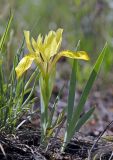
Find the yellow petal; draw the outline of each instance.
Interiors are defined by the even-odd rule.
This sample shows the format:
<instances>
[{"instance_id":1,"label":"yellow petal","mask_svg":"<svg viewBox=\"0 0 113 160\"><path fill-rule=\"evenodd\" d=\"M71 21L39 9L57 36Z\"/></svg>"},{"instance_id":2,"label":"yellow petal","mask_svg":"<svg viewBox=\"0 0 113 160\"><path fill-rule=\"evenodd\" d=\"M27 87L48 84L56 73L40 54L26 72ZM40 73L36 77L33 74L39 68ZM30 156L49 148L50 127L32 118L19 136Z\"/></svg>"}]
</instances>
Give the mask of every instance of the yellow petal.
<instances>
[{"instance_id":1,"label":"yellow petal","mask_svg":"<svg viewBox=\"0 0 113 160\"><path fill-rule=\"evenodd\" d=\"M57 44L55 39L55 35L56 35L54 31L50 31L48 34L48 35L45 36L44 42L43 46L44 44L44 52L43 53L46 58L46 61L49 61L50 58L52 53L55 52L54 47L56 47Z\"/></svg>"},{"instance_id":2,"label":"yellow petal","mask_svg":"<svg viewBox=\"0 0 113 160\"><path fill-rule=\"evenodd\" d=\"M60 29L60 28L55 32L56 31L51 31L48 33L49 34L45 36L44 43L44 54L46 58L47 61L49 61L51 57L53 57L56 53L57 55L58 50L60 47L62 40L62 35L63 29Z\"/></svg>"},{"instance_id":3,"label":"yellow petal","mask_svg":"<svg viewBox=\"0 0 113 160\"><path fill-rule=\"evenodd\" d=\"M44 55L46 56L46 60L49 61L51 57L55 55L57 53L56 46L57 48L57 43L55 38L50 42L52 43L48 43L45 48L44 51Z\"/></svg>"},{"instance_id":4,"label":"yellow petal","mask_svg":"<svg viewBox=\"0 0 113 160\"><path fill-rule=\"evenodd\" d=\"M40 33L37 39L37 48L39 49L39 53L40 53L44 61L46 61L46 58L44 54L44 48L43 39L43 35L42 37Z\"/></svg>"},{"instance_id":5,"label":"yellow petal","mask_svg":"<svg viewBox=\"0 0 113 160\"><path fill-rule=\"evenodd\" d=\"M33 51L30 40L30 32L28 31L24 31L24 34L26 42L27 47L30 53L33 53Z\"/></svg>"},{"instance_id":6,"label":"yellow petal","mask_svg":"<svg viewBox=\"0 0 113 160\"><path fill-rule=\"evenodd\" d=\"M85 51L80 51L74 52L70 51L66 50L68 51L63 51L59 53L58 54L58 59L63 56L70 58L76 59L89 60L90 59L88 55ZM57 55L56 56L57 58Z\"/></svg>"},{"instance_id":7,"label":"yellow petal","mask_svg":"<svg viewBox=\"0 0 113 160\"><path fill-rule=\"evenodd\" d=\"M37 39L37 44L38 46L42 45L43 39L43 38L40 33Z\"/></svg>"},{"instance_id":8,"label":"yellow petal","mask_svg":"<svg viewBox=\"0 0 113 160\"><path fill-rule=\"evenodd\" d=\"M39 55L39 48L37 44L37 43L33 37L32 38L31 40L34 51Z\"/></svg>"},{"instance_id":9,"label":"yellow petal","mask_svg":"<svg viewBox=\"0 0 113 160\"><path fill-rule=\"evenodd\" d=\"M63 29L59 28L56 32L56 36L57 46L57 52L60 47L61 46L62 38Z\"/></svg>"},{"instance_id":10,"label":"yellow petal","mask_svg":"<svg viewBox=\"0 0 113 160\"><path fill-rule=\"evenodd\" d=\"M44 43L45 46L51 43L51 42L54 38L55 36L55 32L54 31L50 31L48 34L48 35L45 36Z\"/></svg>"},{"instance_id":11,"label":"yellow petal","mask_svg":"<svg viewBox=\"0 0 113 160\"><path fill-rule=\"evenodd\" d=\"M62 38L63 29L61 28L59 28L56 32L56 37L58 43Z\"/></svg>"},{"instance_id":12,"label":"yellow petal","mask_svg":"<svg viewBox=\"0 0 113 160\"><path fill-rule=\"evenodd\" d=\"M15 69L17 76L17 78L21 77L25 71L29 69L32 63L35 58L36 57L32 54L29 54L27 55L23 58L22 59L19 63L17 67Z\"/></svg>"},{"instance_id":13,"label":"yellow petal","mask_svg":"<svg viewBox=\"0 0 113 160\"><path fill-rule=\"evenodd\" d=\"M55 56L54 60L53 60L51 65L50 70L53 68L56 63L62 56L75 59L88 60L90 59L88 55L85 51L80 51L74 52L70 51L66 50L68 51L62 51Z\"/></svg>"},{"instance_id":14,"label":"yellow petal","mask_svg":"<svg viewBox=\"0 0 113 160\"><path fill-rule=\"evenodd\" d=\"M62 37L63 29L59 28L56 32L55 36L51 44L50 57L51 57L57 54L58 51L61 45L62 39Z\"/></svg>"}]
</instances>

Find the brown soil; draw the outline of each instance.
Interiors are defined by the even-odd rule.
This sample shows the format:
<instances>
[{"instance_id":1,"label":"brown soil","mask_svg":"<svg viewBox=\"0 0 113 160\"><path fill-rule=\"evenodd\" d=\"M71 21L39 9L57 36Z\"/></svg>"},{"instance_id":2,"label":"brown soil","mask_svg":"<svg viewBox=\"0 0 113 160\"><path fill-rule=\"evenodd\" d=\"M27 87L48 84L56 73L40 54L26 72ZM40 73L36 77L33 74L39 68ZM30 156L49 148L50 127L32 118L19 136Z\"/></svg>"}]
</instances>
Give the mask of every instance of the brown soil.
<instances>
[{"instance_id":1,"label":"brown soil","mask_svg":"<svg viewBox=\"0 0 113 160\"><path fill-rule=\"evenodd\" d=\"M40 135L38 131L36 131L29 129L17 131L16 135L6 135L2 133L0 135L0 160L84 160L88 158L88 154L90 150L96 139L97 138L91 137L87 137L81 133L78 133L75 137L75 138L71 140L71 141L67 146L67 147L63 153L60 152L60 149L62 141L59 139L55 139L53 138L49 141L48 146L46 149L44 146L40 146L40 142L39 144L40 139ZM97 156L96 160L100 160L100 156L102 160L108 160L110 157L112 153L112 150L113 144L109 142L107 142L100 140L94 147L92 151L91 158L91 159L95 156Z\"/></svg>"}]
</instances>

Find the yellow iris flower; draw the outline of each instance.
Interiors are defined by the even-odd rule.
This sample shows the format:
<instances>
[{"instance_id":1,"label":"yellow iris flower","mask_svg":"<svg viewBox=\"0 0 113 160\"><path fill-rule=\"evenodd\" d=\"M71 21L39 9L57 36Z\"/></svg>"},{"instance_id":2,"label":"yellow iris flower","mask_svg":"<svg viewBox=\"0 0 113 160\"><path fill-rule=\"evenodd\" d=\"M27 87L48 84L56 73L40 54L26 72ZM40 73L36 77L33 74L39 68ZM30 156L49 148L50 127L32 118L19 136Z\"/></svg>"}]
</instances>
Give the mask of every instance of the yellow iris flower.
<instances>
[{"instance_id":1,"label":"yellow iris flower","mask_svg":"<svg viewBox=\"0 0 113 160\"><path fill-rule=\"evenodd\" d=\"M15 68L17 75L18 78L21 77L24 72L29 69L32 64L33 61L37 64L39 68L42 73L43 76L47 74L47 73L50 74L56 63L59 59L63 56L70 58L77 59L89 60L89 57L85 51L80 51L74 52L76 51L71 51L67 50L59 51L60 45L61 47L63 29L59 28L56 32L54 31L50 31L45 37L43 41L43 38L40 34L37 39L38 40L34 40L32 37L30 41L30 32L28 31L24 31L25 39L27 47L27 48L29 52L19 63L17 67Z\"/></svg>"}]
</instances>

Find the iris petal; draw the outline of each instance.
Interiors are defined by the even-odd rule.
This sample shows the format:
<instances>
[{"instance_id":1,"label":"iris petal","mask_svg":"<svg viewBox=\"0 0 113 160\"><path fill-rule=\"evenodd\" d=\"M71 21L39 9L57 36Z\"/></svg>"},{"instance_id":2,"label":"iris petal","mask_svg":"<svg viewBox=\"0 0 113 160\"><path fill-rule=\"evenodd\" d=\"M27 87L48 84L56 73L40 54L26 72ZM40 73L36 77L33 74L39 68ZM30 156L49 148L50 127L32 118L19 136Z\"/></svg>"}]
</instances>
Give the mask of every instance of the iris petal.
<instances>
[{"instance_id":1,"label":"iris petal","mask_svg":"<svg viewBox=\"0 0 113 160\"><path fill-rule=\"evenodd\" d=\"M58 55L59 58L63 56L70 58L76 59L89 60L90 59L88 55L85 51L80 51L74 52L70 51L66 50L68 51L61 51Z\"/></svg>"},{"instance_id":2,"label":"iris petal","mask_svg":"<svg viewBox=\"0 0 113 160\"><path fill-rule=\"evenodd\" d=\"M50 67L50 72L51 70L55 65L56 63L62 56L74 59L88 60L90 59L88 55L85 51L80 51L74 52L66 50L67 51L62 51L57 54L56 55L53 61L52 62L51 66Z\"/></svg>"},{"instance_id":3,"label":"iris petal","mask_svg":"<svg viewBox=\"0 0 113 160\"><path fill-rule=\"evenodd\" d=\"M52 31L49 32L48 35L45 36L44 42L43 46L44 44L44 53L43 54L45 55L46 59L46 61L49 61L51 57L52 57L57 54L58 51L60 47L62 40L62 35L63 29L58 29L56 32Z\"/></svg>"},{"instance_id":4,"label":"iris petal","mask_svg":"<svg viewBox=\"0 0 113 160\"><path fill-rule=\"evenodd\" d=\"M22 59L19 63L17 67L15 69L17 76L17 78L21 77L25 71L29 69L32 64L32 63L35 58L36 57L32 55L34 54L28 54L23 58Z\"/></svg>"},{"instance_id":5,"label":"iris petal","mask_svg":"<svg viewBox=\"0 0 113 160\"><path fill-rule=\"evenodd\" d=\"M29 52L33 53L33 51L30 40L30 32L28 31L24 31L24 34L26 42L27 47L29 51Z\"/></svg>"},{"instance_id":6,"label":"iris petal","mask_svg":"<svg viewBox=\"0 0 113 160\"><path fill-rule=\"evenodd\" d=\"M62 37L63 29L59 28L56 32L56 36L57 46L57 51L58 51L61 45L62 39Z\"/></svg>"}]
</instances>

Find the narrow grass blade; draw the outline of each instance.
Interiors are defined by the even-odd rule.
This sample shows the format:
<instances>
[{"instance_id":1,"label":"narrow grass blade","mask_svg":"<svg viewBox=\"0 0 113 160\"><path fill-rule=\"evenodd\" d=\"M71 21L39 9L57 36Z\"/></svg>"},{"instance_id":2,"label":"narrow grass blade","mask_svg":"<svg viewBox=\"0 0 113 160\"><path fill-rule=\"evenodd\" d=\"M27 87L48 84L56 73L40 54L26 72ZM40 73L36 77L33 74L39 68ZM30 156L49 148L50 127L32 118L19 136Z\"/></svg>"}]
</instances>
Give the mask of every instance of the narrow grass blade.
<instances>
[{"instance_id":1,"label":"narrow grass blade","mask_svg":"<svg viewBox=\"0 0 113 160\"><path fill-rule=\"evenodd\" d=\"M29 85L32 81L36 75L38 70L39 70L38 67L37 67L30 77L24 88L25 91L27 89Z\"/></svg>"},{"instance_id":2,"label":"narrow grass blade","mask_svg":"<svg viewBox=\"0 0 113 160\"><path fill-rule=\"evenodd\" d=\"M53 121L53 117L56 110L57 104L59 100L61 95L64 88L64 84L63 86L60 90L55 100L52 108L50 112L48 123L48 128L51 127Z\"/></svg>"},{"instance_id":3,"label":"narrow grass blade","mask_svg":"<svg viewBox=\"0 0 113 160\"><path fill-rule=\"evenodd\" d=\"M22 107L28 103L35 89L37 80L39 80L40 74L37 70L38 74L35 80L34 84L30 93L28 97L24 102L22 105Z\"/></svg>"},{"instance_id":4,"label":"narrow grass blade","mask_svg":"<svg viewBox=\"0 0 113 160\"><path fill-rule=\"evenodd\" d=\"M13 17L13 15L11 14L7 24L6 27L5 31L0 41L0 51L2 51L4 43L6 38L11 24Z\"/></svg>"}]
</instances>

